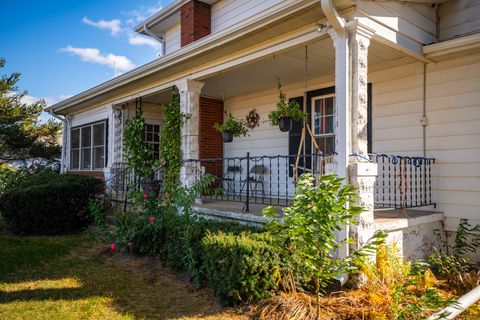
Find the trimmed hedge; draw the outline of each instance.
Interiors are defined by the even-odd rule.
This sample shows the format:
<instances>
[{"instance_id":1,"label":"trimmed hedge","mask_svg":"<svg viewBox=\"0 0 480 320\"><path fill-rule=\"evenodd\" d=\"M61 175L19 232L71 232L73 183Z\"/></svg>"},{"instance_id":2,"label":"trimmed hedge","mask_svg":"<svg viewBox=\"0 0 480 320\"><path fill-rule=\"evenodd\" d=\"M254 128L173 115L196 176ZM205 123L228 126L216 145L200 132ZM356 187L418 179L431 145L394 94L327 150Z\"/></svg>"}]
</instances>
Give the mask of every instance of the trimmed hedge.
<instances>
[{"instance_id":1,"label":"trimmed hedge","mask_svg":"<svg viewBox=\"0 0 480 320\"><path fill-rule=\"evenodd\" d=\"M194 215L178 214L174 208L168 207L161 207L155 210L155 222L149 222L150 214L132 212L121 214L117 217L116 230L114 242L124 246L130 252L143 255L147 254L156 256L168 266L174 269L187 271L196 285L205 285L210 286L222 303L226 305L232 305L243 302L248 302L268 297L278 289L282 274L281 270L286 268L273 244L273 240L261 229L251 227L232 222L225 222L200 218Z\"/></svg>"},{"instance_id":2,"label":"trimmed hedge","mask_svg":"<svg viewBox=\"0 0 480 320\"><path fill-rule=\"evenodd\" d=\"M219 232L215 234L207 234L202 241L202 260L206 275L207 282L223 304L230 305L242 302L249 302L264 298L270 297L271 293L278 290L281 279L281 259L279 254L272 244L272 239L266 234L244 232L237 235L230 233Z\"/></svg>"},{"instance_id":3,"label":"trimmed hedge","mask_svg":"<svg viewBox=\"0 0 480 320\"><path fill-rule=\"evenodd\" d=\"M83 176L63 175L52 172L42 172L35 174L29 174L25 176L13 187L5 192L0 198L0 209L8 230L16 235L54 235L68 233L84 228L90 223L90 219L87 208L88 200L93 197L101 182L94 178Z\"/></svg>"}]
</instances>

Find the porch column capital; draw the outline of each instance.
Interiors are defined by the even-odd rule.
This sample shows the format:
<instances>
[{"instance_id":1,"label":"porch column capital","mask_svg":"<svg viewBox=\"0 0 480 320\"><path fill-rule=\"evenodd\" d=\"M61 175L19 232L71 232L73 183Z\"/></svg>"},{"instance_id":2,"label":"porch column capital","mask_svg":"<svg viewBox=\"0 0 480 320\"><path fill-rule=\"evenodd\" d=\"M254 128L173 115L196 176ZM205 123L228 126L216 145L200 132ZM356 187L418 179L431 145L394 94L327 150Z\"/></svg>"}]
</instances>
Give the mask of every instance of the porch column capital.
<instances>
[{"instance_id":1,"label":"porch column capital","mask_svg":"<svg viewBox=\"0 0 480 320\"><path fill-rule=\"evenodd\" d=\"M353 20L349 22L348 22L346 26L347 31L349 34L351 39L356 41L360 41L366 45L368 47L370 43L370 39L372 38L376 31L367 26L361 23L360 24L357 20Z\"/></svg>"},{"instance_id":2,"label":"porch column capital","mask_svg":"<svg viewBox=\"0 0 480 320\"><path fill-rule=\"evenodd\" d=\"M178 89L180 93L188 92L200 94L201 91L204 85L204 83L196 80L188 79L183 79L176 82L175 85Z\"/></svg>"}]
</instances>

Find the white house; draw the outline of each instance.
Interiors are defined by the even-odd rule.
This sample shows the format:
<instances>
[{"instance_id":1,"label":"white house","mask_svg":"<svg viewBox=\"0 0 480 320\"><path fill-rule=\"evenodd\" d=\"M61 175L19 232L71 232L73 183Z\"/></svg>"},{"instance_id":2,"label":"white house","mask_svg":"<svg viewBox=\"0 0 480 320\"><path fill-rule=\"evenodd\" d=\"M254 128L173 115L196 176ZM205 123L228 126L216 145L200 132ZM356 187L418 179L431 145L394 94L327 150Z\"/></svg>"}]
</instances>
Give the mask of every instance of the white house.
<instances>
[{"instance_id":1,"label":"white house","mask_svg":"<svg viewBox=\"0 0 480 320\"><path fill-rule=\"evenodd\" d=\"M296 163L301 171L333 171L359 188L363 203L369 210L361 215L358 231L351 233L363 241L376 228L386 229L409 250L405 250L410 257L419 256L434 244L433 229L455 230L461 218L469 218L472 224L480 224L480 0L415 0L393 1L343 0L177 0L136 27L135 31L163 43L164 54L151 62L52 106L47 110L65 120L62 159L62 171L93 175L107 179L113 176L112 168L122 160L122 136L125 125L135 112L135 103L141 103L146 121L146 141L158 146L158 133L162 124L161 104L168 102L175 86L179 91L182 110L193 115L183 130L183 159L196 160L186 164L182 172L184 182L188 183L200 168L223 179L225 194L205 202L199 210L207 214L235 211L234 201L242 208L247 198L253 212L267 203L282 204L292 197ZM309 114L309 124L313 132L301 140L301 124L295 124L291 132L282 132L264 122L268 112L274 109L278 98L277 81L281 82L288 98L296 99ZM222 119L225 110L242 119L256 113L260 119L248 136L224 144L219 133L211 127ZM261 182L245 183L247 176L259 176ZM251 169L257 165L262 168L259 173ZM301 142L304 146L298 155Z\"/></svg>"}]
</instances>

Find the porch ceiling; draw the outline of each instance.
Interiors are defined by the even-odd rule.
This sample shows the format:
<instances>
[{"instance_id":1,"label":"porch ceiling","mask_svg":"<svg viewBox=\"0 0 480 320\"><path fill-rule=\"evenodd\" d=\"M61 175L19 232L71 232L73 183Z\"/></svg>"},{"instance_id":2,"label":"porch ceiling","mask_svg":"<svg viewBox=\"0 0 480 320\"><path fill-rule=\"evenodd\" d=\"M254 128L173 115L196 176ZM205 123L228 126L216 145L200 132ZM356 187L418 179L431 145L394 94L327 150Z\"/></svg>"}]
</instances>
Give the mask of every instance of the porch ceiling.
<instances>
[{"instance_id":1,"label":"porch ceiling","mask_svg":"<svg viewBox=\"0 0 480 320\"><path fill-rule=\"evenodd\" d=\"M286 85L306 81L309 87L316 84L314 79L335 74L335 53L332 41L327 35L320 40L308 44L308 54L307 71L305 75L305 46L298 47L286 52L271 56L203 80L205 84L201 94L212 97L224 98L247 94L276 87L277 79L281 79L282 85ZM373 40L369 49L369 68L377 69L386 68L394 63L407 63L415 61L403 53Z\"/></svg>"}]
</instances>

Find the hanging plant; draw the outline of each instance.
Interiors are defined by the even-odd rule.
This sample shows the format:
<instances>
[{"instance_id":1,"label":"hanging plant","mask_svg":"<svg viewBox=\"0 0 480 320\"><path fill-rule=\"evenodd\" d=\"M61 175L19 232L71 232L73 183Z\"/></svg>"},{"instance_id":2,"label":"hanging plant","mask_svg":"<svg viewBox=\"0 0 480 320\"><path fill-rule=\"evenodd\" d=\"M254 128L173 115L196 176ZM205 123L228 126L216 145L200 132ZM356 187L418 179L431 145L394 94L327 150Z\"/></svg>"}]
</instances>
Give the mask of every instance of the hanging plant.
<instances>
[{"instance_id":1,"label":"hanging plant","mask_svg":"<svg viewBox=\"0 0 480 320\"><path fill-rule=\"evenodd\" d=\"M279 100L276 106L276 110L272 111L268 113L268 121L273 127L278 125L281 131L284 132L290 131L292 125L292 121L298 121L302 119L307 119L307 114L301 110L300 106L297 101L293 100L287 102L286 94L282 92L281 88L281 84L279 81L278 85L279 93Z\"/></svg>"},{"instance_id":2,"label":"hanging plant","mask_svg":"<svg viewBox=\"0 0 480 320\"><path fill-rule=\"evenodd\" d=\"M230 113L228 113L225 118L222 124L215 123L213 127L221 133L224 142L231 142L233 139L233 137L246 136L248 132L248 128L246 126L245 121L236 118Z\"/></svg>"}]
</instances>

